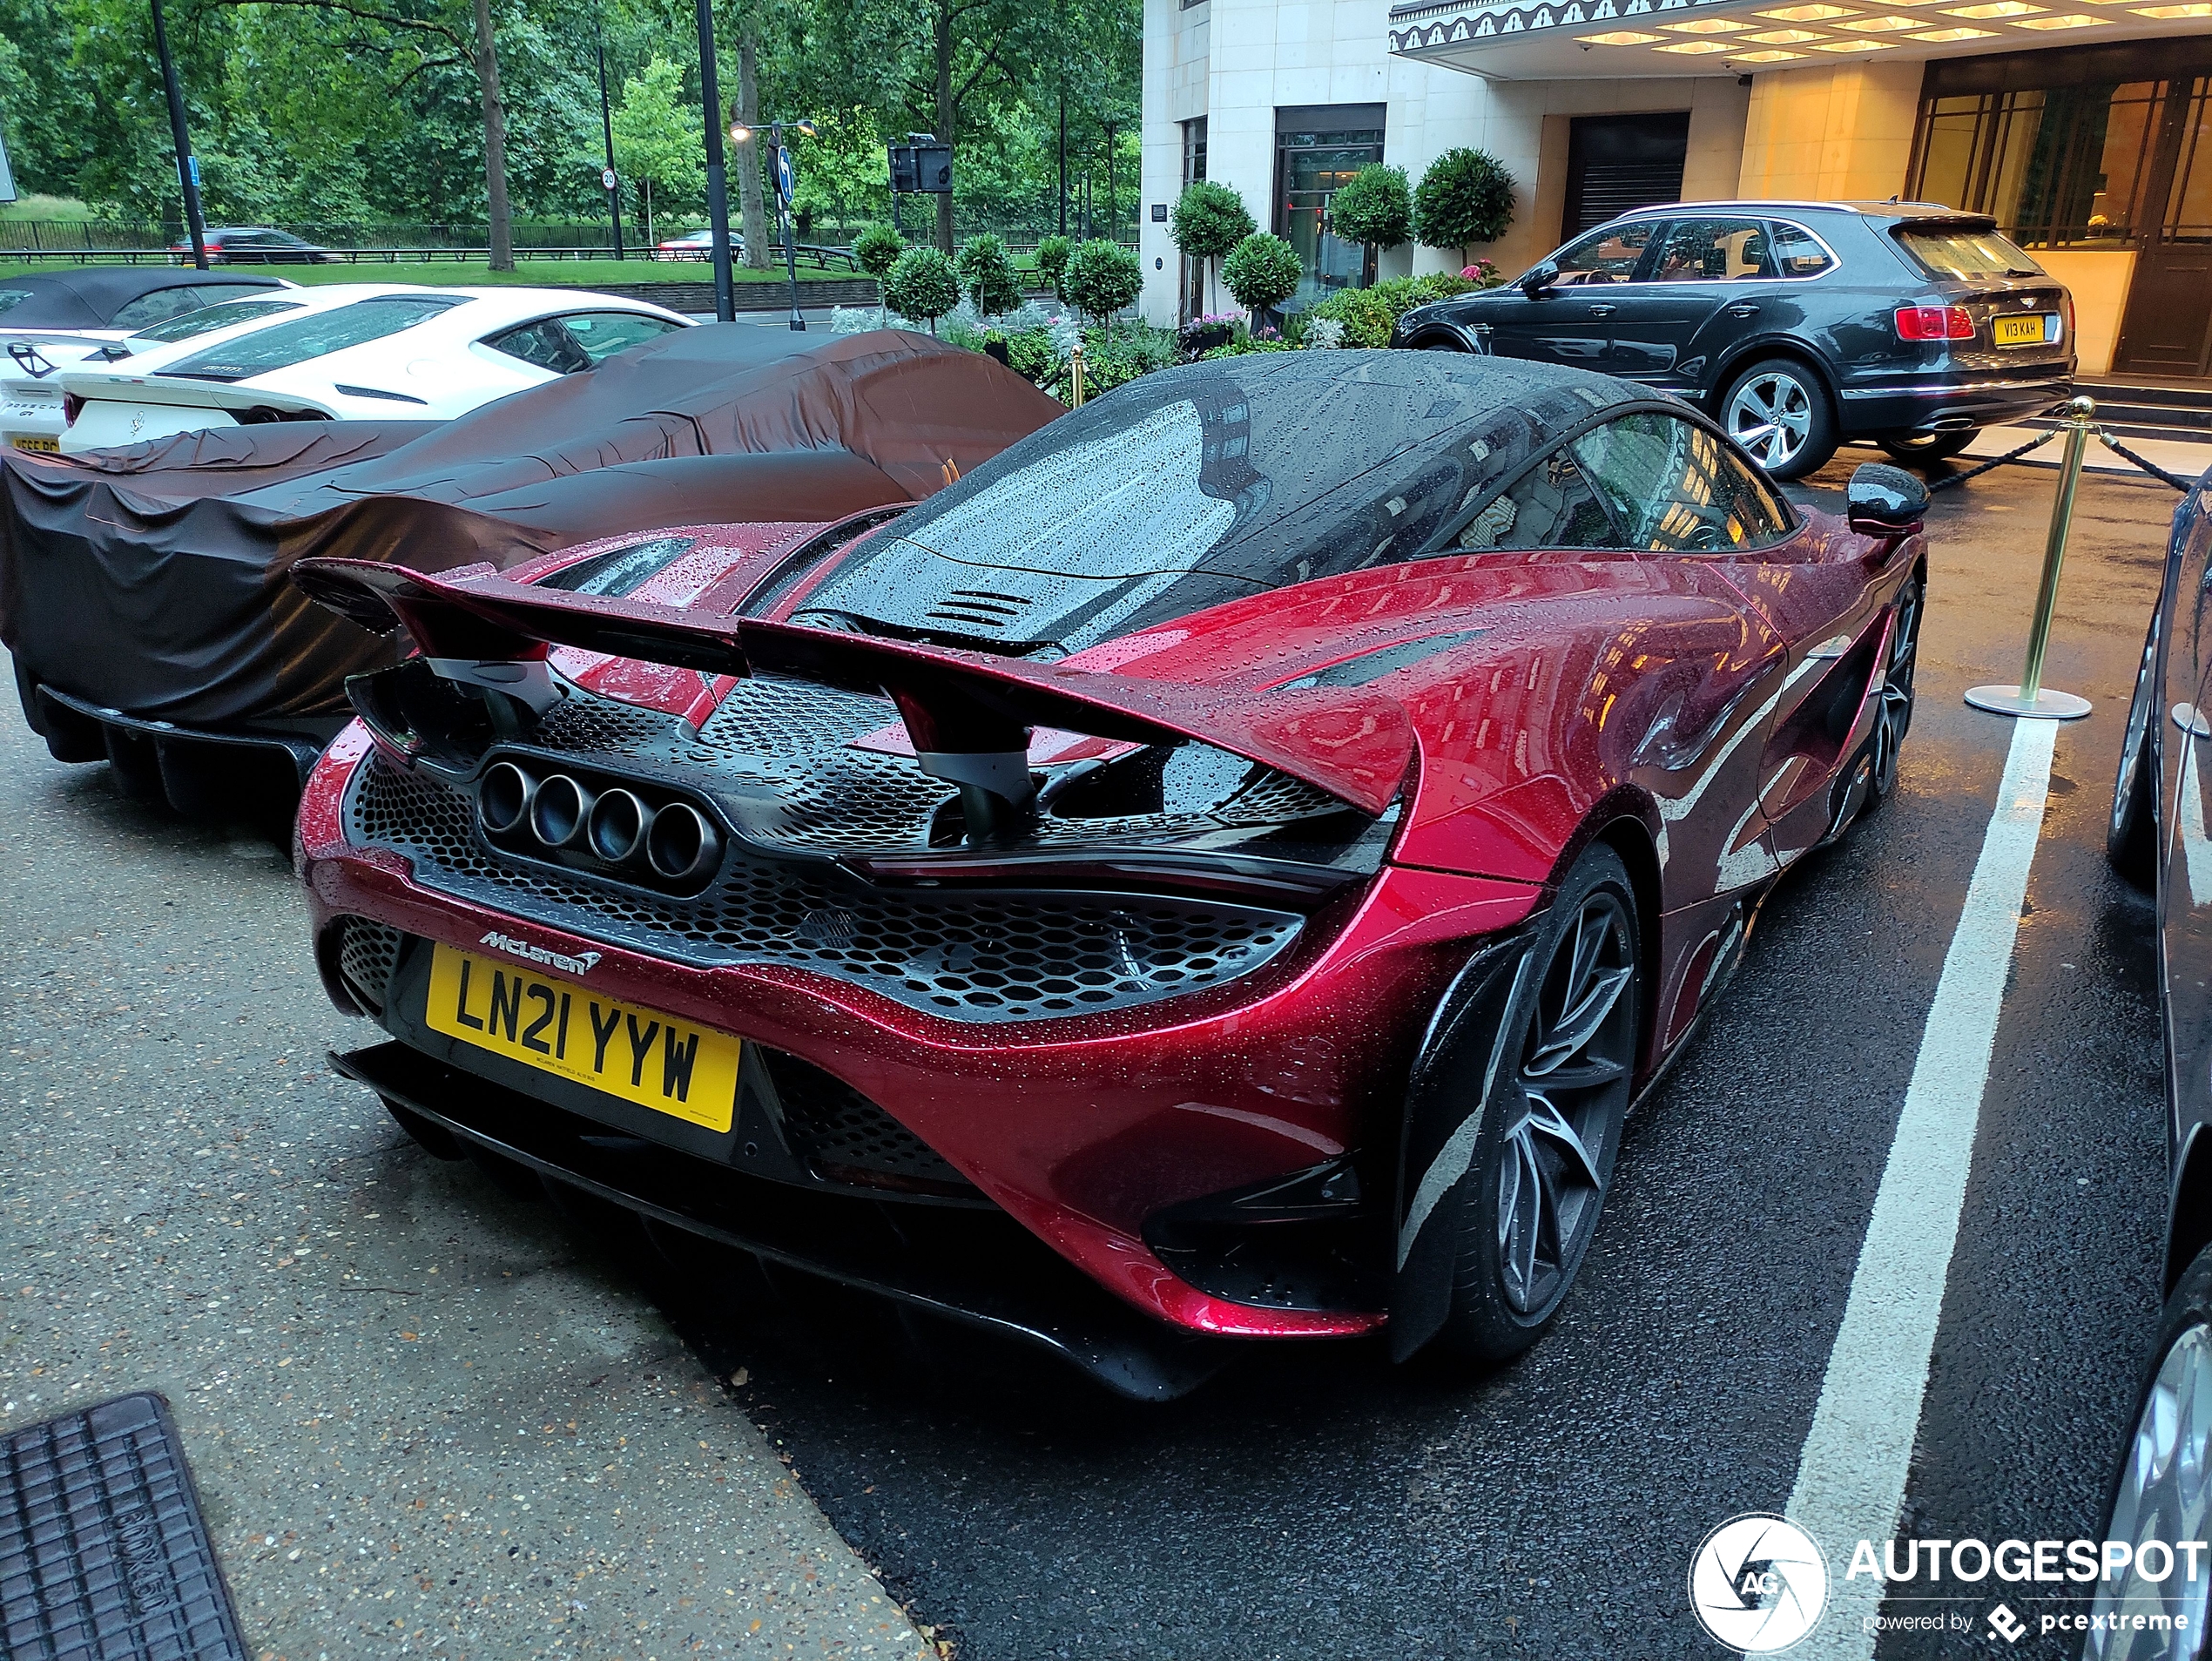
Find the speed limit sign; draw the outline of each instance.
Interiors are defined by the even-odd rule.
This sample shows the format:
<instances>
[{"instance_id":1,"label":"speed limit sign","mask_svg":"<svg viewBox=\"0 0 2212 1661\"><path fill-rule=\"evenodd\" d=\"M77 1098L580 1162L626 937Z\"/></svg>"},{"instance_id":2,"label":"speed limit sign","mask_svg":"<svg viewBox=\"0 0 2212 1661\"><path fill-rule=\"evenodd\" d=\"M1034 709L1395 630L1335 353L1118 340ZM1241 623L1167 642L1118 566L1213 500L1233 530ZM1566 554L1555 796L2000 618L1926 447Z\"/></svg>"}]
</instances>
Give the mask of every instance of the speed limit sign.
<instances>
[{"instance_id":1,"label":"speed limit sign","mask_svg":"<svg viewBox=\"0 0 2212 1661\"><path fill-rule=\"evenodd\" d=\"M610 166L603 170L601 177L604 188L610 192L617 188L617 174Z\"/></svg>"}]
</instances>

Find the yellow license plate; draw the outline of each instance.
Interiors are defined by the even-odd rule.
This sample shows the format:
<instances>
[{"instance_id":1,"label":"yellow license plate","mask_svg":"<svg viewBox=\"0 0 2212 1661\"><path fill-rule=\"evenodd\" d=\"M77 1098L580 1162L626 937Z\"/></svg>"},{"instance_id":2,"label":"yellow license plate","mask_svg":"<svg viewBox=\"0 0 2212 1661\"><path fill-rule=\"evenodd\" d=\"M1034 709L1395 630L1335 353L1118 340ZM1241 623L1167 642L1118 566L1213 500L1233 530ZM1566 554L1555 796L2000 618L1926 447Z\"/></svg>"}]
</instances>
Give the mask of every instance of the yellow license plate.
<instances>
[{"instance_id":1,"label":"yellow license plate","mask_svg":"<svg viewBox=\"0 0 2212 1661\"><path fill-rule=\"evenodd\" d=\"M431 1029L471 1046L718 1132L727 1132L732 1124L741 1044L736 1036L694 1026L660 1012L620 1003L568 982L436 943L430 973L427 1020Z\"/></svg>"},{"instance_id":2,"label":"yellow license plate","mask_svg":"<svg viewBox=\"0 0 2212 1661\"><path fill-rule=\"evenodd\" d=\"M1994 344L2004 346L2043 342L2046 338L2046 320L2042 314L1997 317L1993 323Z\"/></svg>"},{"instance_id":3,"label":"yellow license plate","mask_svg":"<svg viewBox=\"0 0 2212 1661\"><path fill-rule=\"evenodd\" d=\"M58 440L50 436L33 435L17 435L11 437L12 446L20 449L58 454Z\"/></svg>"}]
</instances>

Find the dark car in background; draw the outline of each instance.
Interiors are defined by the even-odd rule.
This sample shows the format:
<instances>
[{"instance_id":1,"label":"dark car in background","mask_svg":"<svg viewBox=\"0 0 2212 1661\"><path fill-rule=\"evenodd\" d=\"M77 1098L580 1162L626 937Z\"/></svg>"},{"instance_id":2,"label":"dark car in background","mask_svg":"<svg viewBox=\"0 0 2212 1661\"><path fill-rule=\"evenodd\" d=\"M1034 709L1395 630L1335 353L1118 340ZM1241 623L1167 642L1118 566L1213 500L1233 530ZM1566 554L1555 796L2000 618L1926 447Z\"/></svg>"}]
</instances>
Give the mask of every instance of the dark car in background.
<instances>
[{"instance_id":1,"label":"dark car in background","mask_svg":"<svg viewBox=\"0 0 2212 1661\"><path fill-rule=\"evenodd\" d=\"M1638 210L1581 235L1506 287L1412 308L1401 318L1393 343L1575 364L1676 393L1711 412L1772 476L1790 480L1817 470L1845 439L1872 438L1901 459L1936 459L1961 450L1977 429L2039 414L2070 395L2075 365L2072 301L2066 288L1998 232L1993 219L1933 205L1750 201L1670 205Z\"/></svg>"},{"instance_id":2,"label":"dark car in background","mask_svg":"<svg viewBox=\"0 0 2212 1661\"><path fill-rule=\"evenodd\" d=\"M288 232L265 227L224 227L208 229L204 235L204 245L210 262L228 264L337 263L342 257L322 246L313 244ZM192 252L188 240L171 244L171 253L188 257Z\"/></svg>"},{"instance_id":3,"label":"dark car in background","mask_svg":"<svg viewBox=\"0 0 2212 1661\"><path fill-rule=\"evenodd\" d=\"M2207 831L2212 770L2212 724L2202 712L2212 695L2212 607L2205 604L2212 567L2212 470L2175 510L2158 604L2148 626L2125 732L2109 820L2107 854L2121 877L2155 895L2155 948L2164 1033L2169 1192L2161 1291L2166 1301L2131 1432L2114 1479L2105 1539L2132 1543L2205 1541L2212 1523L2212 1486L2202 1476L2212 1453L2212 843ZM2084 1654L2099 1661L2140 1656L2195 1657L2205 1652L2206 1570L2155 1578L2133 1565L2100 1583L2096 1614L2186 1617L2187 1626L2140 1640L2094 1629Z\"/></svg>"}]
</instances>

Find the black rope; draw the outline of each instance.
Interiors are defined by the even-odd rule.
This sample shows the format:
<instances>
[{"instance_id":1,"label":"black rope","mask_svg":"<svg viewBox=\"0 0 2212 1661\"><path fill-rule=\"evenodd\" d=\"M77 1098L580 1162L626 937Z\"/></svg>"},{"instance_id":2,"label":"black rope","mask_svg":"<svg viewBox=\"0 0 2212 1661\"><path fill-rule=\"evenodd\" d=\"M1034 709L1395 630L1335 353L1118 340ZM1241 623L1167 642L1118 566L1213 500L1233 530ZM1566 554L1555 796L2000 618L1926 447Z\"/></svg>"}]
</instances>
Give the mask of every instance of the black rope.
<instances>
[{"instance_id":1,"label":"black rope","mask_svg":"<svg viewBox=\"0 0 2212 1661\"><path fill-rule=\"evenodd\" d=\"M1950 475L1928 485L1930 493L1959 485L2000 465L2014 461L2060 435L2063 429L2054 429L2046 431L2013 449L1966 471Z\"/></svg>"},{"instance_id":2,"label":"black rope","mask_svg":"<svg viewBox=\"0 0 2212 1661\"><path fill-rule=\"evenodd\" d=\"M2193 481L2185 480L2164 469L2124 446L2102 429L2099 429L2097 435L2105 446L2141 470L2185 495L2195 488Z\"/></svg>"}]
</instances>

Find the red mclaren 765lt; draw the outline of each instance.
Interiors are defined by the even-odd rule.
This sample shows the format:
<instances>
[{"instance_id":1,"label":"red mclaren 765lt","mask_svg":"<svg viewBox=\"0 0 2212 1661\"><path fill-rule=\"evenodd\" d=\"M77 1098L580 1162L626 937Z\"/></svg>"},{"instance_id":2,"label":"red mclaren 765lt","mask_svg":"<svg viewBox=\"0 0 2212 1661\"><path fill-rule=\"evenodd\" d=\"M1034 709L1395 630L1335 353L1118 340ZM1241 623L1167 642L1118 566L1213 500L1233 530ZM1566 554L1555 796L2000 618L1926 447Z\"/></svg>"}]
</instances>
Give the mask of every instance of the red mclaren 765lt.
<instances>
[{"instance_id":1,"label":"red mclaren 765lt","mask_svg":"<svg viewBox=\"0 0 2212 1661\"><path fill-rule=\"evenodd\" d=\"M1420 352L1312 351L1203 362L1147 375L1052 422L927 500L818 524L718 525L571 549L503 574L308 560L295 580L359 624L412 637L413 655L349 684L357 719L320 759L297 823L320 970L332 996L389 1036L340 1060L431 1152L505 1161L758 1258L1044 1344L1131 1396L1173 1395L1248 1340L1380 1334L1398 1359L1431 1343L1490 1360L1523 1350L1557 1318L1602 1213L1627 1112L1713 1004L1777 874L1889 794L1912 713L1925 491L1910 474L1862 467L1842 518L1791 505L1702 413L1644 388L1563 367Z\"/></svg>"}]
</instances>

